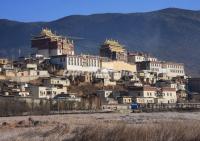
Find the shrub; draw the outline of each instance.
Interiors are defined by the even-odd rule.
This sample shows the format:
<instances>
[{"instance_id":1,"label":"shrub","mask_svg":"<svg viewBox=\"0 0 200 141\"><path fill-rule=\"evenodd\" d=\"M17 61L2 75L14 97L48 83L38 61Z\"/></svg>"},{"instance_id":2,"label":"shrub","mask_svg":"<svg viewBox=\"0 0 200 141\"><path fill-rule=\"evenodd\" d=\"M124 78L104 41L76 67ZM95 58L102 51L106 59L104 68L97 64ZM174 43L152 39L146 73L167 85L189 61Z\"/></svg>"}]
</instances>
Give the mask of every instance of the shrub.
<instances>
[{"instance_id":1,"label":"shrub","mask_svg":"<svg viewBox=\"0 0 200 141\"><path fill-rule=\"evenodd\" d=\"M148 124L139 124L141 125L133 124L126 124L128 125L123 124L107 125L103 124L95 126L88 126L80 128L77 128L74 132L74 136L70 139L66 139L66 141L199 141L200 139L200 123L198 122L187 123L183 122L164 122L166 123Z\"/></svg>"}]
</instances>

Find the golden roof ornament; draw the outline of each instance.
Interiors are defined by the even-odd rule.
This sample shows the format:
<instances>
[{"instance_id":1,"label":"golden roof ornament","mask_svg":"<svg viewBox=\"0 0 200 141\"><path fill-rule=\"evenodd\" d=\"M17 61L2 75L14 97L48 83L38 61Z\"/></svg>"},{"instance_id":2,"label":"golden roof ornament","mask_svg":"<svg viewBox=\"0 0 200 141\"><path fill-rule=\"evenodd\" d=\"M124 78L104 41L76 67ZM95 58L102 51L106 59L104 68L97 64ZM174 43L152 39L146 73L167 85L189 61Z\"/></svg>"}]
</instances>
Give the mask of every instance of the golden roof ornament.
<instances>
[{"instance_id":1,"label":"golden roof ornament","mask_svg":"<svg viewBox=\"0 0 200 141\"><path fill-rule=\"evenodd\" d=\"M52 31L47 28L44 29L43 28L40 34L43 36L55 36L52 32Z\"/></svg>"}]
</instances>

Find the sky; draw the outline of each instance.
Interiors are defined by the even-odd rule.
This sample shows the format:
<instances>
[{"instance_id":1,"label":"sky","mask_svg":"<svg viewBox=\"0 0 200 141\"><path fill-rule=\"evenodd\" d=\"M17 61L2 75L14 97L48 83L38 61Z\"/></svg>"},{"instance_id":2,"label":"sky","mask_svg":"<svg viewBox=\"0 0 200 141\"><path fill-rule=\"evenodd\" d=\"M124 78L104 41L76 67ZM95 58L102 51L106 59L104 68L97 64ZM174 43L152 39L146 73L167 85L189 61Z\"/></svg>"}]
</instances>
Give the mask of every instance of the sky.
<instances>
[{"instance_id":1,"label":"sky","mask_svg":"<svg viewBox=\"0 0 200 141\"><path fill-rule=\"evenodd\" d=\"M200 0L0 0L0 19L6 19L20 21L24 22L43 21L50 21L58 19L66 16L73 15L86 15L98 13L126 13L145 12L157 10L171 7L176 8L188 9L193 10L200 10Z\"/></svg>"}]
</instances>

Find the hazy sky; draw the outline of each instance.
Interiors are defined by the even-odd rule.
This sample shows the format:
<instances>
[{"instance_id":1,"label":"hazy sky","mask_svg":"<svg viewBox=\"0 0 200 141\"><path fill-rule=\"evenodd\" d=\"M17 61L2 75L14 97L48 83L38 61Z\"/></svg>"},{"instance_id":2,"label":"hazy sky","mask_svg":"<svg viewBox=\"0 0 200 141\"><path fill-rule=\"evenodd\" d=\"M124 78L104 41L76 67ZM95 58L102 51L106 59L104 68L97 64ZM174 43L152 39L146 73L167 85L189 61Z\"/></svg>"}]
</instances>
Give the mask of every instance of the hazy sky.
<instances>
[{"instance_id":1,"label":"hazy sky","mask_svg":"<svg viewBox=\"0 0 200 141\"><path fill-rule=\"evenodd\" d=\"M151 11L171 7L172 7L195 10L200 10L200 0L0 0L0 19L6 19L22 21L48 21L57 19L65 16L79 14L86 15L96 13L121 13L142 12Z\"/></svg>"}]
</instances>

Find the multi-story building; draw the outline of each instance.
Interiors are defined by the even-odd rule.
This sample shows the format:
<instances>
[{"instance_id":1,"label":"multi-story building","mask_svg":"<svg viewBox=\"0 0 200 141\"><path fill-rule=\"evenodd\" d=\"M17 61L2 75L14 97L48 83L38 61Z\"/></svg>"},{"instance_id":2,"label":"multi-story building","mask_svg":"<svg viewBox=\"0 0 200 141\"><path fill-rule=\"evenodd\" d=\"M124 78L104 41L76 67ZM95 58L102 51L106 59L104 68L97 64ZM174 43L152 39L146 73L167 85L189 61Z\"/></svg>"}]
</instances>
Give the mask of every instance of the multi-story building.
<instances>
[{"instance_id":1,"label":"multi-story building","mask_svg":"<svg viewBox=\"0 0 200 141\"><path fill-rule=\"evenodd\" d=\"M176 89L174 88L164 87L160 88L148 86L144 86L140 87L129 87L129 95L133 97L137 103L175 103L177 102Z\"/></svg>"},{"instance_id":2,"label":"multi-story building","mask_svg":"<svg viewBox=\"0 0 200 141\"><path fill-rule=\"evenodd\" d=\"M158 61L145 61L141 62L138 62L137 65L137 71L146 70L150 70L148 71L159 73L157 74L162 73L163 73L162 64L162 62Z\"/></svg>"},{"instance_id":3,"label":"multi-story building","mask_svg":"<svg viewBox=\"0 0 200 141\"><path fill-rule=\"evenodd\" d=\"M133 96L133 97L137 103L154 103L154 99L156 98L157 94L157 88L155 87L147 86L144 86L140 87L129 87L129 95L132 96Z\"/></svg>"},{"instance_id":4,"label":"multi-story building","mask_svg":"<svg viewBox=\"0 0 200 141\"><path fill-rule=\"evenodd\" d=\"M176 93L176 89L174 88L162 87L164 88L161 88L163 96L163 98L168 100L168 103L176 103L177 99Z\"/></svg>"},{"instance_id":5,"label":"multi-story building","mask_svg":"<svg viewBox=\"0 0 200 141\"><path fill-rule=\"evenodd\" d=\"M127 62L127 52L123 45L122 46L119 42L112 40L106 40L103 44L100 49L100 56L103 57L107 57L112 60L116 60L123 61Z\"/></svg>"},{"instance_id":6,"label":"multi-story building","mask_svg":"<svg viewBox=\"0 0 200 141\"><path fill-rule=\"evenodd\" d=\"M146 61L145 56L142 55L142 53L134 52L128 52L127 57L128 62L130 63L134 63Z\"/></svg>"},{"instance_id":7,"label":"multi-story building","mask_svg":"<svg viewBox=\"0 0 200 141\"><path fill-rule=\"evenodd\" d=\"M84 55L58 55L60 56L55 56L51 57L51 58L50 62L54 65L60 68L64 69L69 72L97 72L100 68L100 58L98 56Z\"/></svg>"},{"instance_id":8,"label":"multi-story building","mask_svg":"<svg viewBox=\"0 0 200 141\"><path fill-rule=\"evenodd\" d=\"M145 84L155 84L157 80L157 73L148 71L146 70L141 70L143 71L139 71L137 74L137 76L142 83Z\"/></svg>"},{"instance_id":9,"label":"multi-story building","mask_svg":"<svg viewBox=\"0 0 200 141\"><path fill-rule=\"evenodd\" d=\"M162 88L158 91L158 93L157 97L155 101L157 103L176 103L177 101L176 89L174 88L166 87L164 87Z\"/></svg>"},{"instance_id":10,"label":"multi-story building","mask_svg":"<svg viewBox=\"0 0 200 141\"><path fill-rule=\"evenodd\" d=\"M163 69L165 69L167 74L168 74L168 76L172 77L181 76L185 76L184 64L180 63L170 62L163 62Z\"/></svg>"},{"instance_id":11,"label":"multi-story building","mask_svg":"<svg viewBox=\"0 0 200 141\"><path fill-rule=\"evenodd\" d=\"M156 98L157 94L157 88L155 87L147 86L144 86L140 87L129 87L129 95L135 97L147 97Z\"/></svg>"},{"instance_id":12,"label":"multi-story building","mask_svg":"<svg viewBox=\"0 0 200 141\"><path fill-rule=\"evenodd\" d=\"M43 55L44 57L48 57L58 55L62 55L66 54L73 55L74 53L74 46L73 41L69 41L71 40L65 38L65 37L55 35L52 31L47 29L43 29L40 34L41 35L33 37L31 41L32 47L37 49L37 53Z\"/></svg>"},{"instance_id":13,"label":"multi-story building","mask_svg":"<svg viewBox=\"0 0 200 141\"><path fill-rule=\"evenodd\" d=\"M64 93L62 94L66 94L67 92L67 87L63 87L49 86L44 86L32 85L34 86L30 86L30 95L34 98L39 98L50 99L55 97L56 95L60 94Z\"/></svg>"},{"instance_id":14,"label":"multi-story building","mask_svg":"<svg viewBox=\"0 0 200 141\"><path fill-rule=\"evenodd\" d=\"M119 104L128 104L132 103L132 97L130 96L121 96L117 98Z\"/></svg>"},{"instance_id":15,"label":"multi-story building","mask_svg":"<svg viewBox=\"0 0 200 141\"><path fill-rule=\"evenodd\" d=\"M184 65L185 64L179 63L168 62L154 61L145 61L141 62L138 62L137 65L137 70L139 71L143 70L147 70L151 72L156 72L158 74L165 74L169 77L185 76Z\"/></svg>"},{"instance_id":16,"label":"multi-story building","mask_svg":"<svg viewBox=\"0 0 200 141\"><path fill-rule=\"evenodd\" d=\"M134 63L146 61L157 61L159 60L155 57L153 57L148 54L141 52L128 52L127 59L128 57L128 62L130 63Z\"/></svg>"},{"instance_id":17,"label":"multi-story building","mask_svg":"<svg viewBox=\"0 0 200 141\"><path fill-rule=\"evenodd\" d=\"M185 83L180 83L169 80L160 80L158 81L157 81L155 85L158 87L164 87L175 88L177 92L179 90L185 91Z\"/></svg>"},{"instance_id":18,"label":"multi-story building","mask_svg":"<svg viewBox=\"0 0 200 141\"><path fill-rule=\"evenodd\" d=\"M64 87L68 87L70 85L70 81L66 78L54 77L50 77L48 78L44 78L43 81L44 85L51 86L49 85L55 86L62 85Z\"/></svg>"},{"instance_id":19,"label":"multi-story building","mask_svg":"<svg viewBox=\"0 0 200 141\"><path fill-rule=\"evenodd\" d=\"M0 65L5 65L9 63L8 59L6 58L0 58Z\"/></svg>"}]
</instances>

